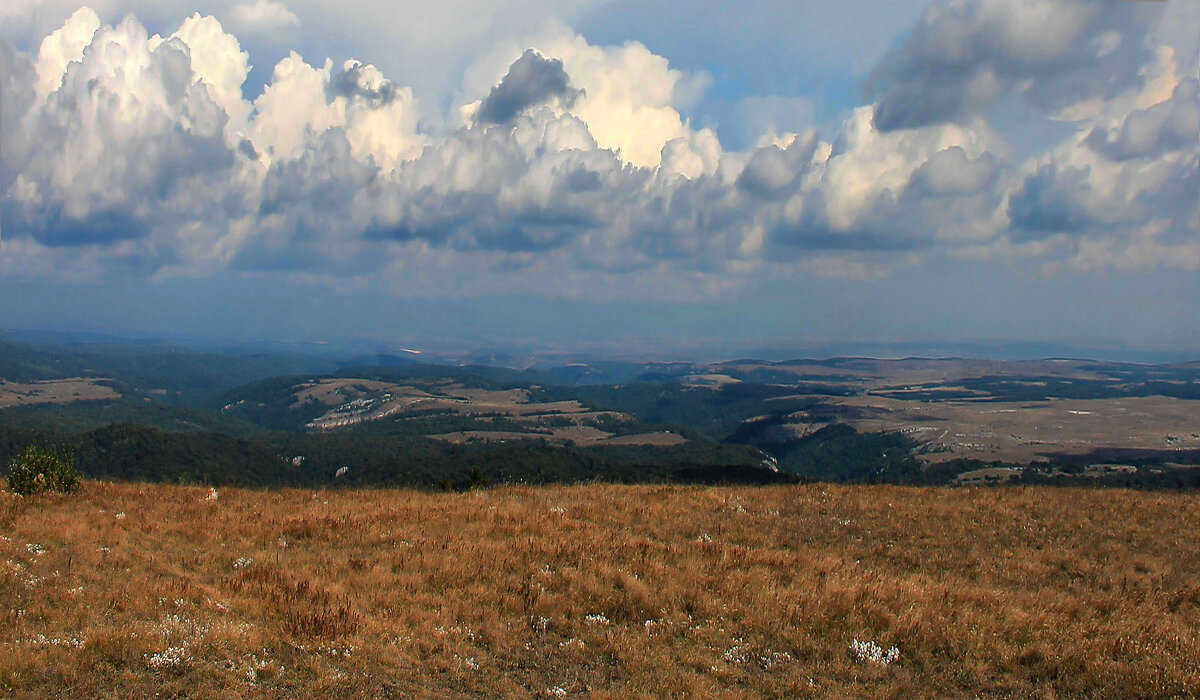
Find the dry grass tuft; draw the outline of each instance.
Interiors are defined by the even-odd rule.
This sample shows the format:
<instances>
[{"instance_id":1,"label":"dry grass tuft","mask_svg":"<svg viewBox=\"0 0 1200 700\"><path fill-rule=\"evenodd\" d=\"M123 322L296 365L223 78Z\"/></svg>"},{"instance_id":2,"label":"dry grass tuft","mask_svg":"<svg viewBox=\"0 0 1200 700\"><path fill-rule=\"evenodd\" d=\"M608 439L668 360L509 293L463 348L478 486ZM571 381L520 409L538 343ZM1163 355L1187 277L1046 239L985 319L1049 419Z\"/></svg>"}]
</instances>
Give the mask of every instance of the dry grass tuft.
<instances>
[{"instance_id":1,"label":"dry grass tuft","mask_svg":"<svg viewBox=\"0 0 1200 700\"><path fill-rule=\"evenodd\" d=\"M736 488L598 486L500 489L451 495L399 491L221 491L219 501L206 500L206 489L91 482L75 496L19 497L0 491L0 697L242 697L450 695L901 697L1197 697L1200 690L1200 502L1193 494L1014 488L987 490L827 486Z\"/></svg>"}]
</instances>

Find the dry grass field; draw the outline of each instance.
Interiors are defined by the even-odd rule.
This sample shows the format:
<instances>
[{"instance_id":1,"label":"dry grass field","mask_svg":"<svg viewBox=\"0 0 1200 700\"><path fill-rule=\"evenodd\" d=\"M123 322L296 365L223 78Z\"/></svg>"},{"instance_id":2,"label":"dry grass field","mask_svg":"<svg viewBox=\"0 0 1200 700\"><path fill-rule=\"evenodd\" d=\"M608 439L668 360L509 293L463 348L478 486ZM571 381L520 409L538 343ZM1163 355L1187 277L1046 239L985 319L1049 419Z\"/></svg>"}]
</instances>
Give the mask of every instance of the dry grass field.
<instances>
[{"instance_id":1,"label":"dry grass field","mask_svg":"<svg viewBox=\"0 0 1200 700\"><path fill-rule=\"evenodd\" d=\"M52 380L23 383L0 379L0 409L9 407L42 404L60 404L78 401L94 401L119 399L122 395L110 386L98 383L105 380L90 378L70 378L72 379Z\"/></svg>"},{"instance_id":2,"label":"dry grass field","mask_svg":"<svg viewBox=\"0 0 1200 700\"><path fill-rule=\"evenodd\" d=\"M1054 489L929 489L815 485L761 488L625 487L502 488L454 495L401 491L221 491L214 500L201 488L90 482L76 495L21 498L0 491L0 697L387 697L391 696L996 697L1197 697L1200 693L1200 502L1194 494Z\"/></svg>"},{"instance_id":3,"label":"dry grass field","mask_svg":"<svg viewBox=\"0 0 1200 700\"><path fill-rule=\"evenodd\" d=\"M932 401L907 401L872 395L826 398L827 404L855 408L862 414L843 420L861 432L900 432L927 446L921 458L936 463L960 458L1027 463L1043 459L1052 454L1088 454L1102 448L1153 450L1167 452L1200 449L1200 402L1160 396L1080 400L1062 399L1022 402L953 400ZM801 436L822 424L800 423L786 426Z\"/></svg>"},{"instance_id":4,"label":"dry grass field","mask_svg":"<svg viewBox=\"0 0 1200 700\"><path fill-rule=\"evenodd\" d=\"M310 400L331 408L307 424L308 429L331 430L398 416L402 417L437 411L475 418L483 429L437 434L430 437L454 443L484 441L545 440L559 444L570 442L582 445L677 445L686 442L680 435L666 433L652 433L618 436L595 427L593 423L602 420L633 421L632 417L618 412L586 410L577 400L546 402L531 401L528 389L488 390L468 387L448 380L439 383L429 391L413 386L358 379L317 379L295 386L296 408ZM523 424L524 430L490 430L485 427L494 417L503 417L513 423Z\"/></svg>"}]
</instances>

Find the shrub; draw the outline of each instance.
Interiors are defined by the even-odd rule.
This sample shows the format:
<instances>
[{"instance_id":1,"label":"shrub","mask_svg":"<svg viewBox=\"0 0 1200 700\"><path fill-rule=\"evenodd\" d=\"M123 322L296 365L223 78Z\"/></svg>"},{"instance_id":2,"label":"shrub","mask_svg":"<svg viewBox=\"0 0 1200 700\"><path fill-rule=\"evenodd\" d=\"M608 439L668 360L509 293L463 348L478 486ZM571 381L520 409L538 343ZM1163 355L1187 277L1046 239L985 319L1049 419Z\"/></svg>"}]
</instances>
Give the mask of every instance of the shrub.
<instances>
[{"instance_id":1,"label":"shrub","mask_svg":"<svg viewBox=\"0 0 1200 700\"><path fill-rule=\"evenodd\" d=\"M44 445L28 445L10 464L7 479L10 489L17 493L25 495L50 491L68 493L72 491L79 485L81 478L75 467L74 455L71 451L61 450Z\"/></svg>"}]
</instances>

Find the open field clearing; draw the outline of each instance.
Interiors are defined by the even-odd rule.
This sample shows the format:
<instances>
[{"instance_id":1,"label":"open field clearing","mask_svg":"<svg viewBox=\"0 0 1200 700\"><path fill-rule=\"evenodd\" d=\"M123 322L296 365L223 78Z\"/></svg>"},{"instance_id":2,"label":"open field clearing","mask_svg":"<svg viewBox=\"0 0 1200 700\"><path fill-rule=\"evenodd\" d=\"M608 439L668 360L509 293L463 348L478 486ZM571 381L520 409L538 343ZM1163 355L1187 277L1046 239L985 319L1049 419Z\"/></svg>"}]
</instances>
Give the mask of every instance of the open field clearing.
<instances>
[{"instance_id":1,"label":"open field clearing","mask_svg":"<svg viewBox=\"0 0 1200 700\"><path fill-rule=\"evenodd\" d=\"M1160 396L1101 399L1059 399L1015 402L954 400L932 401L907 401L872 395L828 398L828 405L850 408L854 413L843 420L863 432L899 432L923 444L922 458L934 463L959 458L1027 463L1055 455L1087 454L1103 448L1179 451L1200 449L1200 402ZM799 423L787 426L800 436L822 424Z\"/></svg>"},{"instance_id":2,"label":"open field clearing","mask_svg":"<svg viewBox=\"0 0 1200 700\"><path fill-rule=\"evenodd\" d=\"M447 495L408 491L220 491L215 499L202 488L90 482L75 496L22 498L0 491L0 693L6 697L295 696L360 697L474 695L925 697L1196 697L1200 686L1200 499L1186 494L1064 489L929 489L816 485L762 488L616 487L507 488Z\"/></svg>"},{"instance_id":3,"label":"open field clearing","mask_svg":"<svg viewBox=\"0 0 1200 700\"><path fill-rule=\"evenodd\" d=\"M461 384L446 381L426 390L413 386L358 379L322 379L296 386L294 408L313 401L332 408L307 424L309 429L328 430L396 417L432 412L445 412L471 417L503 416L529 425L530 431L520 433L497 431L464 431L460 434L434 436L444 440L459 441L478 439L498 440L549 438L561 441L595 442L609 437L613 434L591 428L586 422L615 416L625 420L629 418L610 412L586 411L578 401L530 402L530 391L523 389L489 390L465 387ZM569 425L543 430L541 423L548 418L560 419Z\"/></svg>"},{"instance_id":4,"label":"open field clearing","mask_svg":"<svg viewBox=\"0 0 1200 700\"><path fill-rule=\"evenodd\" d=\"M40 404L59 404L80 401L94 401L119 399L121 394L96 379L86 378L71 378L69 379L38 381L26 383L14 382L0 379L0 409L16 406L22 406Z\"/></svg>"}]
</instances>

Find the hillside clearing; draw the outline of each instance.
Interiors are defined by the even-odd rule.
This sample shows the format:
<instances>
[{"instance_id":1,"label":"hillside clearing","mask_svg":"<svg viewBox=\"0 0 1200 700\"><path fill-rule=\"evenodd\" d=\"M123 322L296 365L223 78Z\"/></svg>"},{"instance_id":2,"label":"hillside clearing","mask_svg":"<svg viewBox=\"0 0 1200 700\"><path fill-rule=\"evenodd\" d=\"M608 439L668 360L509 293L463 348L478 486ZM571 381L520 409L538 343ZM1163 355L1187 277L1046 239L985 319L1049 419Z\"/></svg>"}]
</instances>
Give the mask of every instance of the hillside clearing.
<instances>
[{"instance_id":1,"label":"hillside clearing","mask_svg":"<svg viewBox=\"0 0 1200 700\"><path fill-rule=\"evenodd\" d=\"M121 394L108 385L100 383L108 380L89 378L70 378L68 379L48 380L23 383L0 379L0 409L16 406L25 406L41 404L60 404L81 401L106 401L120 398Z\"/></svg>"}]
</instances>

